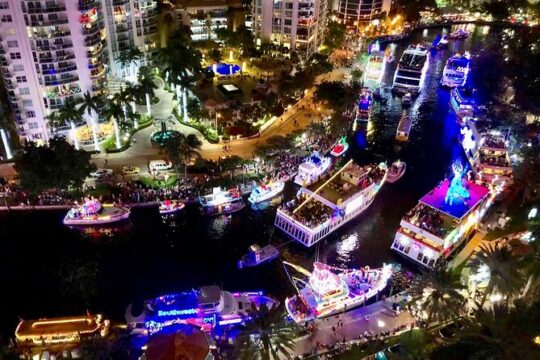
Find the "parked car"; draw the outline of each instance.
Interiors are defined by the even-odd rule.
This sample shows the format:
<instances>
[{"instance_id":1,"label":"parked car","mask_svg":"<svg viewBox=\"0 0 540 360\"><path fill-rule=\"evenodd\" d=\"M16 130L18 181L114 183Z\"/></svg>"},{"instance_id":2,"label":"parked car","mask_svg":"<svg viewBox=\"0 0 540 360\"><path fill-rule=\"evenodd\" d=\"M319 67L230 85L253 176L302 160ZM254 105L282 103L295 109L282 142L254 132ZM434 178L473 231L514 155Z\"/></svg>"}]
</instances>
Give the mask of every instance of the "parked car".
<instances>
[{"instance_id":1,"label":"parked car","mask_svg":"<svg viewBox=\"0 0 540 360\"><path fill-rule=\"evenodd\" d=\"M111 169L97 169L97 170L91 173L90 172L90 176L97 179L113 175L113 170Z\"/></svg>"},{"instance_id":2,"label":"parked car","mask_svg":"<svg viewBox=\"0 0 540 360\"><path fill-rule=\"evenodd\" d=\"M149 168L152 172L153 170L160 171L168 170L172 169L172 164L170 161L168 162L164 160L151 160L149 164Z\"/></svg>"},{"instance_id":3,"label":"parked car","mask_svg":"<svg viewBox=\"0 0 540 360\"><path fill-rule=\"evenodd\" d=\"M137 175L140 173L140 169L139 167L129 166L124 166L122 170L123 174L126 175Z\"/></svg>"}]
</instances>

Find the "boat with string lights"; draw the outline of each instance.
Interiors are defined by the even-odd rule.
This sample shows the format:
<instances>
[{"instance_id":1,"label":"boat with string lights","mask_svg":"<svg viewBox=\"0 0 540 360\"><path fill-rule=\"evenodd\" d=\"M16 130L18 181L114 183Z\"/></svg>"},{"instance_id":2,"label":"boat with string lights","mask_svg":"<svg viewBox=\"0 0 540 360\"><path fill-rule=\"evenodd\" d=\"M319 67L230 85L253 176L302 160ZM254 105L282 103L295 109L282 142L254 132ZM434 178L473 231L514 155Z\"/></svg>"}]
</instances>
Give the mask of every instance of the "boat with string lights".
<instances>
[{"instance_id":1,"label":"boat with string lights","mask_svg":"<svg viewBox=\"0 0 540 360\"><path fill-rule=\"evenodd\" d=\"M471 64L470 55L467 51L465 54L456 54L448 59L443 70L443 74L441 80L441 86L449 88L453 88L459 86L464 86L467 81L470 69Z\"/></svg>"},{"instance_id":2,"label":"boat with string lights","mask_svg":"<svg viewBox=\"0 0 540 360\"><path fill-rule=\"evenodd\" d=\"M376 41L370 46L369 56L366 67L364 75L364 86L374 89L380 86L385 70L386 65L386 61L385 52L381 50L380 46L378 41Z\"/></svg>"},{"instance_id":3,"label":"boat with string lights","mask_svg":"<svg viewBox=\"0 0 540 360\"><path fill-rule=\"evenodd\" d=\"M513 179L513 168L509 153L509 144L510 132L507 130L491 130L481 135L477 158L476 159L476 168L481 179L492 182L502 183L503 182L507 185L512 183Z\"/></svg>"},{"instance_id":4,"label":"boat with string lights","mask_svg":"<svg viewBox=\"0 0 540 360\"><path fill-rule=\"evenodd\" d=\"M289 315L297 324L345 312L365 303L384 289L392 273L391 265L385 265L379 269L371 269L367 267L360 269L344 269L317 262L313 264L313 272L308 271L296 265L283 262L308 278L306 282L299 278L291 277L298 294L286 299L284 304Z\"/></svg>"},{"instance_id":5,"label":"boat with string lights","mask_svg":"<svg viewBox=\"0 0 540 360\"><path fill-rule=\"evenodd\" d=\"M478 181L469 180L464 178L464 167L457 162L452 165L453 175L452 179L446 179L430 192L420 199L419 203L403 217L391 248L407 258L422 266L431 267L435 265L439 259L447 259L463 243L471 239L486 212L491 205L498 190L493 187L484 185Z\"/></svg>"},{"instance_id":6,"label":"boat with string lights","mask_svg":"<svg viewBox=\"0 0 540 360\"><path fill-rule=\"evenodd\" d=\"M86 199L82 205L70 209L64 218L63 223L70 226L93 226L106 225L128 219L130 215L130 209L126 207L115 206L108 204L103 205L96 199Z\"/></svg>"},{"instance_id":7,"label":"boat with string lights","mask_svg":"<svg viewBox=\"0 0 540 360\"><path fill-rule=\"evenodd\" d=\"M310 186L304 186L298 192L295 198L278 208L274 225L290 237L306 246L310 247L359 215L370 206L386 179L387 167L385 163L360 166L350 160L341 168L326 178L318 181Z\"/></svg>"},{"instance_id":8,"label":"boat with string lights","mask_svg":"<svg viewBox=\"0 0 540 360\"><path fill-rule=\"evenodd\" d=\"M230 214L239 211L245 207L241 192L237 189L222 190L220 187L215 187L211 194L199 197L199 201L202 206L202 213L209 216L224 215Z\"/></svg>"},{"instance_id":9,"label":"boat with string lights","mask_svg":"<svg viewBox=\"0 0 540 360\"><path fill-rule=\"evenodd\" d=\"M356 114L356 122L368 122L370 118L373 105L373 93L371 90L364 88L361 92L358 102Z\"/></svg>"},{"instance_id":10,"label":"boat with string lights","mask_svg":"<svg viewBox=\"0 0 540 360\"><path fill-rule=\"evenodd\" d=\"M403 53L397 67L393 81L393 90L407 92L413 91L417 92L422 89L429 65L429 53L425 46L419 44L417 45L410 45Z\"/></svg>"},{"instance_id":11,"label":"boat with string lights","mask_svg":"<svg viewBox=\"0 0 540 360\"><path fill-rule=\"evenodd\" d=\"M168 215L176 213L184 209L186 205L182 202L178 200L167 200L161 201L159 207L159 211L161 215Z\"/></svg>"},{"instance_id":12,"label":"boat with string lights","mask_svg":"<svg viewBox=\"0 0 540 360\"><path fill-rule=\"evenodd\" d=\"M450 103L452 108L461 120L465 117L473 117L475 110L475 103L473 95L473 90L468 87L459 86L451 90L450 97Z\"/></svg>"},{"instance_id":13,"label":"boat with string lights","mask_svg":"<svg viewBox=\"0 0 540 360\"><path fill-rule=\"evenodd\" d=\"M295 183L301 186L308 186L318 181L330 168L332 163L330 158L325 156L321 156L318 151L314 151L304 162L299 165L298 172L294 179Z\"/></svg>"},{"instance_id":14,"label":"boat with string lights","mask_svg":"<svg viewBox=\"0 0 540 360\"><path fill-rule=\"evenodd\" d=\"M393 162L389 168L388 169L387 180L385 180L389 183L394 183L398 181L405 174L406 168L406 163L402 161L398 160L394 162Z\"/></svg>"},{"instance_id":15,"label":"boat with string lights","mask_svg":"<svg viewBox=\"0 0 540 360\"><path fill-rule=\"evenodd\" d=\"M339 157L345 153L348 149L349 145L345 136L344 136L333 146L329 154L335 157Z\"/></svg>"},{"instance_id":16,"label":"boat with string lights","mask_svg":"<svg viewBox=\"0 0 540 360\"><path fill-rule=\"evenodd\" d=\"M258 184L254 181L253 184L253 188L248 200L252 204L257 204L271 199L279 194L283 191L285 183L280 181L274 182L270 182L266 184L262 183Z\"/></svg>"},{"instance_id":17,"label":"boat with string lights","mask_svg":"<svg viewBox=\"0 0 540 360\"><path fill-rule=\"evenodd\" d=\"M470 34L471 33L466 30L461 28L459 28L454 31L450 33L448 37L451 39L456 40L462 40L468 38Z\"/></svg>"},{"instance_id":18,"label":"boat with string lights","mask_svg":"<svg viewBox=\"0 0 540 360\"><path fill-rule=\"evenodd\" d=\"M134 307L131 303L126 310L126 320L129 333L149 336L162 331L175 325L182 324L193 325L199 327L204 331L209 331L216 327L244 323L249 320L249 311L253 308L257 309L263 304L270 308L278 304L277 300L264 295L263 292L230 292L213 285L190 290L183 292L164 295L145 301L140 314L134 314Z\"/></svg>"}]
</instances>

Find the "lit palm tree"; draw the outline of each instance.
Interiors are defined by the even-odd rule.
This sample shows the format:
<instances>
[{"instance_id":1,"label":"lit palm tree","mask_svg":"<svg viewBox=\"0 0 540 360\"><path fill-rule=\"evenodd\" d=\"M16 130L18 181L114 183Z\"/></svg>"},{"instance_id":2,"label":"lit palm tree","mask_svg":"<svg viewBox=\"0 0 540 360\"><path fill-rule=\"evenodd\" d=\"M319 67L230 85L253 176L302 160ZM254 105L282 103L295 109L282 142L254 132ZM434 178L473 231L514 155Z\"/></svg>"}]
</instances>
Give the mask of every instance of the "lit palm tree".
<instances>
[{"instance_id":1,"label":"lit palm tree","mask_svg":"<svg viewBox=\"0 0 540 360\"><path fill-rule=\"evenodd\" d=\"M73 100L68 98L60 109L56 111L51 113L48 117L49 121L53 124L54 127L70 126L70 132L71 136L74 146L78 151L80 149L76 133L76 123L83 121L83 113L81 109L77 107L77 102Z\"/></svg>"},{"instance_id":2,"label":"lit palm tree","mask_svg":"<svg viewBox=\"0 0 540 360\"><path fill-rule=\"evenodd\" d=\"M122 100L121 95L117 93L107 102L103 110L103 115L107 118L112 118L114 127L115 139L116 148L119 149L122 147L121 140L121 127L125 128L126 118L124 111L122 107Z\"/></svg>"},{"instance_id":3,"label":"lit palm tree","mask_svg":"<svg viewBox=\"0 0 540 360\"><path fill-rule=\"evenodd\" d=\"M151 117L151 100L154 96L154 90L158 88L154 81L155 75L149 67L144 66L144 67L139 68L139 73L138 80L139 86L142 92L144 92L146 100L147 114Z\"/></svg>"},{"instance_id":4,"label":"lit palm tree","mask_svg":"<svg viewBox=\"0 0 540 360\"><path fill-rule=\"evenodd\" d=\"M205 31L207 36L207 40L210 40L213 30L212 27L212 20L209 15L208 15L205 20L204 25Z\"/></svg>"},{"instance_id":5,"label":"lit palm tree","mask_svg":"<svg viewBox=\"0 0 540 360\"><path fill-rule=\"evenodd\" d=\"M144 55L140 49L136 47L131 47L131 48L121 52L118 56L116 61L120 66L124 72L125 78L134 76L134 66L142 59Z\"/></svg>"},{"instance_id":6,"label":"lit palm tree","mask_svg":"<svg viewBox=\"0 0 540 360\"><path fill-rule=\"evenodd\" d=\"M122 104L122 108L124 112L126 119L130 117L130 114L133 115L133 121L134 129L138 127L137 119L136 102L141 100L146 96L142 91L141 87L132 85L131 83L126 83L126 86L121 89L120 94L120 100ZM128 112L128 105L130 109Z\"/></svg>"},{"instance_id":7,"label":"lit palm tree","mask_svg":"<svg viewBox=\"0 0 540 360\"><path fill-rule=\"evenodd\" d=\"M97 128L98 124L98 112L103 104L100 96L93 95L92 96L88 90L79 101L80 107L81 112L87 114L89 119L89 125L92 131L93 140L94 144L94 149L99 152L100 150L98 140Z\"/></svg>"},{"instance_id":8,"label":"lit palm tree","mask_svg":"<svg viewBox=\"0 0 540 360\"><path fill-rule=\"evenodd\" d=\"M487 286L485 290L479 306L483 307L488 295L496 293L503 295L507 304L511 297L519 293L522 283L516 260L512 253L512 249L508 244L504 244L497 242L496 244L490 243L480 246L480 250L475 252L470 264L472 270L478 272L487 267L489 274L489 278Z\"/></svg>"},{"instance_id":9,"label":"lit palm tree","mask_svg":"<svg viewBox=\"0 0 540 360\"><path fill-rule=\"evenodd\" d=\"M174 164L177 169L180 164L184 164L184 178L187 178L187 166L193 158L200 157L200 153L199 152L202 145L201 141L193 134L186 135L180 134L176 137L170 137L162 144L161 151L167 155L170 161Z\"/></svg>"},{"instance_id":10,"label":"lit palm tree","mask_svg":"<svg viewBox=\"0 0 540 360\"><path fill-rule=\"evenodd\" d=\"M295 325L287 322L284 311L281 307L276 307L268 308L264 303L259 309L251 312L252 319L237 338L235 351L237 359L244 360L265 360L285 358L291 359L294 346L294 339L298 333Z\"/></svg>"},{"instance_id":11,"label":"lit palm tree","mask_svg":"<svg viewBox=\"0 0 540 360\"><path fill-rule=\"evenodd\" d=\"M413 282L410 291L413 298L413 302L419 302L421 310L427 313L426 328L427 332L432 321L444 322L458 315L462 311L464 300L463 295L459 292L466 288L460 281L460 277L458 273L454 273L446 268L446 263L442 262L438 262L435 267L422 273L422 275Z\"/></svg>"},{"instance_id":12,"label":"lit palm tree","mask_svg":"<svg viewBox=\"0 0 540 360\"><path fill-rule=\"evenodd\" d=\"M540 239L537 238L529 244L532 250L532 251L523 257L520 264L525 271L525 273L527 276L527 282L521 296L523 297L527 296L530 290L536 288L538 283L538 279L540 279Z\"/></svg>"}]
</instances>

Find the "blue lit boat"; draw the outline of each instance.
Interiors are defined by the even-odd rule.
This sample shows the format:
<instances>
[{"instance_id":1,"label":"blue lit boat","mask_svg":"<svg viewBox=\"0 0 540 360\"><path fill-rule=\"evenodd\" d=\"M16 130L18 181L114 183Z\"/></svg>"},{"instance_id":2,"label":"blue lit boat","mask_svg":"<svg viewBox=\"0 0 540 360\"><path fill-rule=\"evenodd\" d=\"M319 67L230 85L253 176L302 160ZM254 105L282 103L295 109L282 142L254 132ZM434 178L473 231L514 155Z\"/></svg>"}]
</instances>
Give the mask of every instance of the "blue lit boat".
<instances>
[{"instance_id":1,"label":"blue lit boat","mask_svg":"<svg viewBox=\"0 0 540 360\"><path fill-rule=\"evenodd\" d=\"M459 86L464 86L467 81L471 65L470 54L466 53L464 55L456 54L448 59L444 68L443 73L441 80L441 85L444 87L449 87L451 88Z\"/></svg>"},{"instance_id":2,"label":"blue lit boat","mask_svg":"<svg viewBox=\"0 0 540 360\"><path fill-rule=\"evenodd\" d=\"M359 122L366 122L370 120L373 103L373 92L370 90L365 88L361 91L357 106L356 121Z\"/></svg>"},{"instance_id":3,"label":"blue lit boat","mask_svg":"<svg viewBox=\"0 0 540 360\"><path fill-rule=\"evenodd\" d=\"M459 118L470 117L474 116L475 106L475 102L473 96L473 92L470 88L466 87L458 87L451 90L450 103L452 108Z\"/></svg>"},{"instance_id":4,"label":"blue lit boat","mask_svg":"<svg viewBox=\"0 0 540 360\"><path fill-rule=\"evenodd\" d=\"M447 35L439 34L438 34L432 43L432 49L435 50L442 50L447 48L448 46L448 39Z\"/></svg>"},{"instance_id":5,"label":"blue lit boat","mask_svg":"<svg viewBox=\"0 0 540 360\"><path fill-rule=\"evenodd\" d=\"M149 336L162 331L174 325L183 324L198 326L204 331L209 331L216 327L242 323L249 320L250 309L257 308L264 304L269 308L278 304L277 300L264 295L260 292L239 292L233 293L221 290L218 286L206 286L200 288L178 293L164 295L145 301L141 314L133 314L134 307L130 304L126 311L126 320L129 333Z\"/></svg>"}]
</instances>

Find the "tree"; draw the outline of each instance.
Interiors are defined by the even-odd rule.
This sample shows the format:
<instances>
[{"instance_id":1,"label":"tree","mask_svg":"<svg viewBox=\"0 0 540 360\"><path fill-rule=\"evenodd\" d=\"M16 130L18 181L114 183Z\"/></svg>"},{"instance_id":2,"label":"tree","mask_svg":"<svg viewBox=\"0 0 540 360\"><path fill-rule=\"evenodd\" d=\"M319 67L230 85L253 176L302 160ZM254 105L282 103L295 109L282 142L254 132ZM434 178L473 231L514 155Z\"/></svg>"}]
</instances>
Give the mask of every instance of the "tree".
<instances>
[{"instance_id":1,"label":"tree","mask_svg":"<svg viewBox=\"0 0 540 360\"><path fill-rule=\"evenodd\" d=\"M98 140L98 136L97 131L98 122L97 115L99 110L103 104L101 97L95 95L91 95L88 90L79 101L80 106L80 110L88 115L89 121L89 125L92 131L94 146L95 151L100 151ZM96 114L96 116L93 115Z\"/></svg>"},{"instance_id":2,"label":"tree","mask_svg":"<svg viewBox=\"0 0 540 360\"><path fill-rule=\"evenodd\" d=\"M336 21L331 21L327 24L324 44L331 52L333 49L337 49L341 48L345 39L346 28L345 24L342 24Z\"/></svg>"},{"instance_id":3,"label":"tree","mask_svg":"<svg viewBox=\"0 0 540 360\"><path fill-rule=\"evenodd\" d=\"M474 253L473 258L470 262L471 270L478 272L487 267L489 274L489 278L487 286L485 290L479 306L483 307L488 295L496 293L503 295L507 304L511 297L519 293L522 283L520 274L518 268L516 258L513 256L511 246L498 242L494 244L492 243L481 245L479 250Z\"/></svg>"},{"instance_id":4,"label":"tree","mask_svg":"<svg viewBox=\"0 0 540 360\"><path fill-rule=\"evenodd\" d=\"M129 125L126 118L122 104L123 99L121 94L117 93L108 101L103 110L103 115L107 118L113 120L115 139L115 144L117 149L120 149L122 147L121 138L121 128L125 130L129 129Z\"/></svg>"},{"instance_id":5,"label":"tree","mask_svg":"<svg viewBox=\"0 0 540 360\"><path fill-rule=\"evenodd\" d=\"M460 283L460 277L458 273L454 273L446 268L446 263L442 262L438 262L435 267L422 273L422 275L413 282L410 291L413 298L413 302L418 302L421 309L427 314L426 329L426 333L433 321L442 322L458 316L462 309L464 300L463 295L459 292L466 287Z\"/></svg>"},{"instance_id":6,"label":"tree","mask_svg":"<svg viewBox=\"0 0 540 360\"><path fill-rule=\"evenodd\" d=\"M437 9L437 4L435 0L396 0L395 7L399 12L404 14L408 22L415 22L420 20L420 12L428 8L433 9Z\"/></svg>"},{"instance_id":7,"label":"tree","mask_svg":"<svg viewBox=\"0 0 540 360\"><path fill-rule=\"evenodd\" d=\"M222 54L219 49L213 48L207 52L207 57L215 63L219 63L220 62L222 58Z\"/></svg>"},{"instance_id":8,"label":"tree","mask_svg":"<svg viewBox=\"0 0 540 360\"><path fill-rule=\"evenodd\" d=\"M134 76L134 72L135 72L134 68L138 63L144 56L143 52L139 48L135 47L131 47L131 48L121 51L117 58L116 62L119 64L124 72L124 77L130 77Z\"/></svg>"},{"instance_id":9,"label":"tree","mask_svg":"<svg viewBox=\"0 0 540 360\"><path fill-rule=\"evenodd\" d=\"M121 88L120 94L118 100L122 105L124 116L127 119L131 117L133 118L133 127L136 128L138 127L138 120L140 116L136 110L136 103L141 102L145 97L142 87L137 86L130 83L126 83L125 87ZM130 107L130 111L128 111L128 106Z\"/></svg>"},{"instance_id":10,"label":"tree","mask_svg":"<svg viewBox=\"0 0 540 360\"><path fill-rule=\"evenodd\" d=\"M82 150L77 150L62 138L52 138L49 142L48 146L38 146L32 142L28 142L23 149L23 151L16 156L14 166L19 176L20 182L22 187L33 194L38 194L46 190L54 188L58 190L71 187L80 188L83 183L85 178L95 169L95 165L90 163L90 154Z\"/></svg>"},{"instance_id":11,"label":"tree","mask_svg":"<svg viewBox=\"0 0 540 360\"><path fill-rule=\"evenodd\" d=\"M187 180L187 167L191 160L200 156L199 152L202 145L201 141L193 134L186 135L180 134L176 137L170 137L165 140L161 146L161 152L166 154L169 160L178 168L179 165L184 164L184 176Z\"/></svg>"},{"instance_id":12,"label":"tree","mask_svg":"<svg viewBox=\"0 0 540 360\"><path fill-rule=\"evenodd\" d=\"M155 75L150 68L144 66L139 68L139 72L138 81L140 90L145 94L147 111L147 115L151 117L151 102L154 95L155 97L154 90L159 88L155 83Z\"/></svg>"},{"instance_id":13,"label":"tree","mask_svg":"<svg viewBox=\"0 0 540 360\"><path fill-rule=\"evenodd\" d=\"M251 310L252 320L247 324L236 340L235 349L236 358L240 360L265 360L285 358L291 358L291 354L294 346L294 339L298 333L295 325L286 321L285 314L282 308L276 306L269 308L263 303L258 310Z\"/></svg>"},{"instance_id":14,"label":"tree","mask_svg":"<svg viewBox=\"0 0 540 360\"><path fill-rule=\"evenodd\" d=\"M510 16L510 10L508 6L507 2L493 1L488 2L483 2L483 10L492 16L496 20L500 21L505 20Z\"/></svg>"},{"instance_id":15,"label":"tree","mask_svg":"<svg viewBox=\"0 0 540 360\"><path fill-rule=\"evenodd\" d=\"M77 104L73 99L68 99L64 102L64 106L57 111L51 113L48 117L49 121L52 123L53 127L57 127L69 125L70 129L71 138L76 150L79 150L79 145L77 136L76 131L76 123L81 122L83 118L81 109L77 109Z\"/></svg>"},{"instance_id":16,"label":"tree","mask_svg":"<svg viewBox=\"0 0 540 360\"><path fill-rule=\"evenodd\" d=\"M520 264L525 273L527 277L527 282L524 289L523 288L522 297L527 296L530 290L537 288L538 284L538 279L540 279L540 239L537 238L529 244L532 250L531 252L527 254L521 259Z\"/></svg>"}]
</instances>

